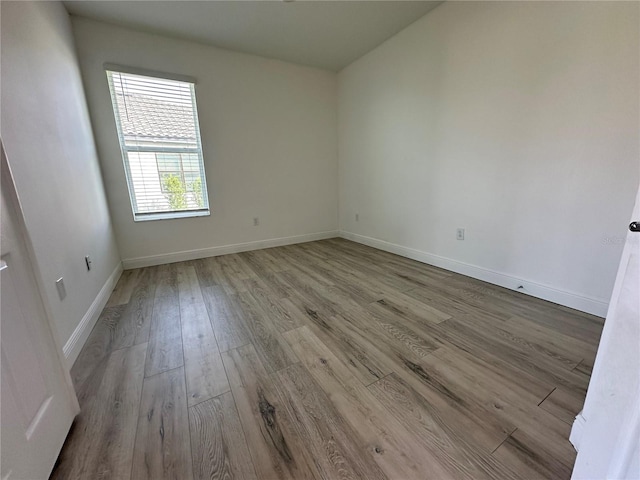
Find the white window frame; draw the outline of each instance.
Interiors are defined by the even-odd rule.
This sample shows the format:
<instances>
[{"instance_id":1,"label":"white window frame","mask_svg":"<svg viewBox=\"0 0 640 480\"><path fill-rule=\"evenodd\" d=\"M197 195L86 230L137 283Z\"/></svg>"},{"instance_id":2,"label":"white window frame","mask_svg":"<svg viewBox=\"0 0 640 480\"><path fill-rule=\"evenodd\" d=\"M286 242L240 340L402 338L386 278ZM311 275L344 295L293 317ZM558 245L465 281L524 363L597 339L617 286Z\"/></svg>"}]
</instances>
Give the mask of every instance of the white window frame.
<instances>
[{"instance_id":1,"label":"white window frame","mask_svg":"<svg viewBox=\"0 0 640 480\"><path fill-rule=\"evenodd\" d=\"M107 78L116 128L121 150L123 163L133 216L134 222L170 219L210 216L210 212L206 177L201 140L195 89L196 82L194 78L186 76L153 71L132 67L109 64L105 64L104 67ZM193 109L197 148L175 147L127 146L122 129L118 107L115 96L111 73L133 74L147 77L178 81L190 84L191 101ZM184 153L197 154L202 174L202 196L203 204L202 208L183 210L172 210L157 212L139 212L138 209L128 156L129 152L150 153Z\"/></svg>"}]
</instances>

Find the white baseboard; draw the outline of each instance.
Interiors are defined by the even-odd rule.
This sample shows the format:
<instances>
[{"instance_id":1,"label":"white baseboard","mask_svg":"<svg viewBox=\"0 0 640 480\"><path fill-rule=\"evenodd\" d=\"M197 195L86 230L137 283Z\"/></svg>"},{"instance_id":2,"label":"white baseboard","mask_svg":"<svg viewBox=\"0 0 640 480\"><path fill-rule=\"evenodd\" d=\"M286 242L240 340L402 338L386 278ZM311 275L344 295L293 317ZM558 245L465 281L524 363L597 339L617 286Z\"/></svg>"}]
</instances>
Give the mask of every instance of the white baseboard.
<instances>
[{"instance_id":1,"label":"white baseboard","mask_svg":"<svg viewBox=\"0 0 640 480\"><path fill-rule=\"evenodd\" d=\"M606 317L608 302L603 300L589 297L534 282L448 258L406 247L374 238L348 232L341 231L340 236L346 239L438 267L522 293L546 300L601 317Z\"/></svg>"},{"instance_id":2,"label":"white baseboard","mask_svg":"<svg viewBox=\"0 0 640 480\"><path fill-rule=\"evenodd\" d=\"M579 449L580 441L582 437L586 424L586 420L581 411L575 418L570 434L570 438L569 439L573 446L576 451L580 450Z\"/></svg>"},{"instance_id":3,"label":"white baseboard","mask_svg":"<svg viewBox=\"0 0 640 480\"><path fill-rule=\"evenodd\" d=\"M123 271L122 263L118 264L101 289L85 314L71 336L63 347L63 352L69 368L73 365L106 304L115 286Z\"/></svg>"},{"instance_id":4,"label":"white baseboard","mask_svg":"<svg viewBox=\"0 0 640 480\"><path fill-rule=\"evenodd\" d=\"M131 269L184 261L242 252L306 242L321 240L339 236L339 231L326 231L316 233L294 236L262 240L193 250L183 251L165 254L125 259L123 259L123 265L124 269Z\"/></svg>"}]
</instances>

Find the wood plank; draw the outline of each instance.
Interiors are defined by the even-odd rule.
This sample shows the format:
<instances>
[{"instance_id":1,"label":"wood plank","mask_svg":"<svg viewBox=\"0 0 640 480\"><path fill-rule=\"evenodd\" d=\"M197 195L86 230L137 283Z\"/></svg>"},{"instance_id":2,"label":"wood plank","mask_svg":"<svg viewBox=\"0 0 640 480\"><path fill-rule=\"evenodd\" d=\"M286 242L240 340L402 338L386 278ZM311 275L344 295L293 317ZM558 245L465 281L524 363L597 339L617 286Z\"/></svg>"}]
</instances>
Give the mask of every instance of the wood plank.
<instances>
[{"instance_id":1,"label":"wood plank","mask_svg":"<svg viewBox=\"0 0 640 480\"><path fill-rule=\"evenodd\" d=\"M105 361L109 353L117 349L147 342L150 329L153 307L153 298L155 289L154 276L153 272L149 269L142 273L137 284L132 291L129 302L112 307L105 307L72 368L71 374L78 397L80 402L84 394L98 387L105 365ZM88 381L91 386L84 383Z\"/></svg>"},{"instance_id":2,"label":"wood plank","mask_svg":"<svg viewBox=\"0 0 640 480\"><path fill-rule=\"evenodd\" d=\"M304 274L293 272L286 272L281 275L292 287L290 299L300 311L306 314L307 322L317 323L325 318L338 317L346 317L347 312L363 312L362 307L357 301L348 294L343 293L338 287L332 286L328 287L320 284Z\"/></svg>"},{"instance_id":3,"label":"wood plank","mask_svg":"<svg viewBox=\"0 0 640 480\"><path fill-rule=\"evenodd\" d=\"M244 281L253 278L258 278L255 274L241 258L235 254L225 255L214 258L219 267L220 283L227 294L235 294L248 291Z\"/></svg>"},{"instance_id":4,"label":"wood plank","mask_svg":"<svg viewBox=\"0 0 640 480\"><path fill-rule=\"evenodd\" d=\"M193 266L188 266L185 264L178 264L176 269L177 271L178 295L179 301L181 306L193 303L204 303L201 289L197 274Z\"/></svg>"},{"instance_id":5,"label":"wood plank","mask_svg":"<svg viewBox=\"0 0 640 480\"><path fill-rule=\"evenodd\" d=\"M363 256L358 252L347 253L345 252L333 257L328 263L334 267L342 269L346 271L351 270L360 275L364 274L368 279L372 279L380 285L398 292L403 292L418 287L428 288L438 284L451 273L444 274L437 272L425 265L415 263L411 265L398 262L395 258L381 262L373 257Z\"/></svg>"},{"instance_id":6,"label":"wood plank","mask_svg":"<svg viewBox=\"0 0 640 480\"><path fill-rule=\"evenodd\" d=\"M443 345L435 335L412 322L404 321L392 312L381 307L378 303L374 302L366 307L365 313L368 317L367 321L373 326L365 329L368 334L377 338L379 343L385 344L397 354L417 361ZM355 320L352 312L347 312L344 316L351 321Z\"/></svg>"},{"instance_id":7,"label":"wood plank","mask_svg":"<svg viewBox=\"0 0 640 480\"><path fill-rule=\"evenodd\" d=\"M240 253L239 255L254 274L261 278L266 275L281 271L283 270L284 266L266 253L266 250L256 250Z\"/></svg>"},{"instance_id":8,"label":"wood plank","mask_svg":"<svg viewBox=\"0 0 640 480\"><path fill-rule=\"evenodd\" d=\"M473 393L462 388L447 378L437 374L426 362L432 358L432 354L417 362L413 362L405 358L400 360L402 366L396 370L395 374L420 395L430 404L435 412L453 429L468 434L467 441L485 453L490 453L507 438L516 427L512 421L498 416L494 410L494 405L479 399Z\"/></svg>"},{"instance_id":9,"label":"wood plank","mask_svg":"<svg viewBox=\"0 0 640 480\"><path fill-rule=\"evenodd\" d=\"M535 439L518 429L493 453L494 457L517 473L520 479L569 479L571 475L571 467L557 459L555 453L545 443L543 438Z\"/></svg>"},{"instance_id":10,"label":"wood plank","mask_svg":"<svg viewBox=\"0 0 640 480\"><path fill-rule=\"evenodd\" d=\"M511 332L516 332L522 337L532 340L559 354L572 359L578 359L583 365L591 360L591 364L597 353L597 345L592 344L565 334L559 332L549 327L521 317L514 316L507 319L505 327Z\"/></svg>"},{"instance_id":11,"label":"wood plank","mask_svg":"<svg viewBox=\"0 0 640 480\"><path fill-rule=\"evenodd\" d=\"M436 462L442 465L447 472L455 478L482 479L497 479L518 478L514 473L469 441L467 432L455 428L445 417L441 416L436 408L394 373L367 387L387 410L395 418L406 428L426 451L431 453Z\"/></svg>"},{"instance_id":12,"label":"wood plank","mask_svg":"<svg viewBox=\"0 0 640 480\"><path fill-rule=\"evenodd\" d=\"M187 404L184 375L184 368L180 367L145 379L143 385L133 461L132 478L156 480L165 479L192 479L191 453Z\"/></svg>"},{"instance_id":13,"label":"wood plank","mask_svg":"<svg viewBox=\"0 0 640 480\"><path fill-rule=\"evenodd\" d=\"M596 326L603 324L603 319L598 317L531 296L472 278L462 275L454 275L447 280L447 284L455 284L467 290L477 292L492 302L506 309L512 308L516 311L525 312L539 316L549 311L553 311L560 317L571 318L582 323L584 328L591 329Z\"/></svg>"},{"instance_id":14,"label":"wood plank","mask_svg":"<svg viewBox=\"0 0 640 480\"><path fill-rule=\"evenodd\" d=\"M196 259L184 265L193 266L196 272L200 286L203 289L207 287L217 286L219 283L219 276L218 276L214 266L215 264L213 259L210 257L208 258Z\"/></svg>"},{"instance_id":15,"label":"wood plank","mask_svg":"<svg viewBox=\"0 0 640 480\"><path fill-rule=\"evenodd\" d=\"M156 297L167 296L177 299L178 298L177 263L172 263L174 264L161 265L157 267L157 282L155 295Z\"/></svg>"},{"instance_id":16,"label":"wood plank","mask_svg":"<svg viewBox=\"0 0 640 480\"><path fill-rule=\"evenodd\" d=\"M152 268L140 269L137 281L130 294L129 300L124 309L114 336L113 348L116 349L147 342L149 337L154 302L155 290L155 285L154 278L156 270Z\"/></svg>"},{"instance_id":17,"label":"wood plank","mask_svg":"<svg viewBox=\"0 0 640 480\"><path fill-rule=\"evenodd\" d=\"M120 305L105 308L71 372L82 410L73 427L52 478L113 478L174 476L190 478L188 473L170 474L183 466L184 451L197 460L201 476L221 475L275 479L366 478L531 478L566 477L576 455L567 439L574 414L580 408L595 357L602 319L342 239L333 239L127 271L110 300ZM202 432L216 422L196 453L189 439L171 440L175 433L184 436L190 420L184 416L185 401L188 415L199 411ZM141 410L121 414L121 396L128 406L145 381ZM148 339L145 365L127 357ZM241 466L226 449L243 452ZM249 459L256 469L243 473ZM178 385L179 372L185 372L182 387ZM131 431L138 428L138 439L134 442Z\"/></svg>"},{"instance_id":18,"label":"wood plank","mask_svg":"<svg viewBox=\"0 0 640 480\"><path fill-rule=\"evenodd\" d=\"M247 320L247 324L251 333L252 342L261 360L269 372L275 372L292 364L297 362L297 358L287 343L282 337L271 321L268 314L262 308L251 292L246 292L237 294L238 302Z\"/></svg>"},{"instance_id":19,"label":"wood plank","mask_svg":"<svg viewBox=\"0 0 640 480\"><path fill-rule=\"evenodd\" d=\"M319 315L313 315L308 325L311 329L347 367L351 372L363 385L367 385L387 375L393 371L391 363L384 354L361 333L342 317L338 316L326 318Z\"/></svg>"},{"instance_id":20,"label":"wood plank","mask_svg":"<svg viewBox=\"0 0 640 480\"><path fill-rule=\"evenodd\" d=\"M127 315L131 315L133 321L135 325L136 333L134 344L147 342L150 336L151 325L154 301L157 282L156 281L158 273L157 268L150 268L145 270L143 277L137 287L132 294L126 313Z\"/></svg>"},{"instance_id":21,"label":"wood plank","mask_svg":"<svg viewBox=\"0 0 640 480\"><path fill-rule=\"evenodd\" d=\"M306 314L301 311L287 296L278 300L278 305L280 313L274 323L279 332L283 333L285 332L304 325L306 320Z\"/></svg>"},{"instance_id":22,"label":"wood plank","mask_svg":"<svg viewBox=\"0 0 640 480\"><path fill-rule=\"evenodd\" d=\"M301 364L295 364L277 372L275 383L285 406L291 417L298 419L296 426L301 439L312 455L323 478L331 478L354 479L358 478L375 479L383 479L387 478L368 453L363 452L359 446L358 437L342 416L337 412L330 399L314 381L306 369Z\"/></svg>"},{"instance_id":23,"label":"wood plank","mask_svg":"<svg viewBox=\"0 0 640 480\"><path fill-rule=\"evenodd\" d=\"M288 283L278 275L286 270L283 265L283 269L279 272L264 274L259 277L262 281L277 298L288 298L294 293L295 289Z\"/></svg>"},{"instance_id":24,"label":"wood plank","mask_svg":"<svg viewBox=\"0 0 640 480\"><path fill-rule=\"evenodd\" d=\"M422 356L425 352L417 353L421 348L430 351L441 346L430 333L434 332L428 328L423 328L424 322L417 322L406 317L400 317L392 310L385 309L377 302L373 302L363 307L351 301L340 301L340 296L334 295L335 305L340 307L340 313L335 317L340 317L347 321L360 331L374 338L370 339L381 349L386 350L387 345L396 355L399 348L405 353L408 346L410 352ZM404 334L412 336L411 342L401 338ZM391 322L398 330L393 333L389 327ZM425 325L431 325L430 321Z\"/></svg>"},{"instance_id":25,"label":"wood plank","mask_svg":"<svg viewBox=\"0 0 640 480\"><path fill-rule=\"evenodd\" d=\"M229 391L229 386L220 354L204 303L187 303L186 305L180 304L180 310L182 329L182 341L184 349L184 361L188 401L189 406Z\"/></svg>"},{"instance_id":26,"label":"wood plank","mask_svg":"<svg viewBox=\"0 0 640 480\"><path fill-rule=\"evenodd\" d=\"M487 314L491 314L499 318L508 318L516 313L509 308L508 302L505 302L502 297L494 295L490 292L483 288L477 288L482 282L460 275L452 275L443 281L438 287L440 291L448 293L452 297L456 298L468 306Z\"/></svg>"},{"instance_id":27,"label":"wood plank","mask_svg":"<svg viewBox=\"0 0 640 480\"><path fill-rule=\"evenodd\" d=\"M369 262L382 265L386 268L400 268L402 273L413 270L428 276L436 280L441 280L455 274L452 272L432 265L378 249L339 238L336 238L325 241L334 250L345 252L349 256L363 259Z\"/></svg>"},{"instance_id":28,"label":"wood plank","mask_svg":"<svg viewBox=\"0 0 640 480\"><path fill-rule=\"evenodd\" d=\"M251 341L251 336L248 328L245 323L244 316L234 297L227 295L222 287L217 286L202 288L203 297L219 348L222 352L245 345Z\"/></svg>"},{"instance_id":29,"label":"wood plank","mask_svg":"<svg viewBox=\"0 0 640 480\"><path fill-rule=\"evenodd\" d=\"M393 312L397 315L419 323L424 322L428 322L437 324L442 322L451 318L451 316L432 307L425 303L398 292L392 295L386 295L381 299L376 302L383 308Z\"/></svg>"},{"instance_id":30,"label":"wood plank","mask_svg":"<svg viewBox=\"0 0 640 480\"><path fill-rule=\"evenodd\" d=\"M582 409L584 405L584 396L580 396L567 392L560 388L556 388L540 405L541 408L563 421L569 425L573 425L575 418Z\"/></svg>"},{"instance_id":31,"label":"wood plank","mask_svg":"<svg viewBox=\"0 0 640 480\"><path fill-rule=\"evenodd\" d=\"M500 369L492 368L492 365L471 356L454 347L445 347L435 350L431 356L425 359L424 365L430 366L434 371L456 378L454 384L467 380L470 388L472 380L475 388L482 388L495 396L503 395L509 398L517 398L520 402L529 406L538 405L554 388L548 384L543 384L538 388L529 388L530 386L514 381L511 376L505 375Z\"/></svg>"},{"instance_id":32,"label":"wood plank","mask_svg":"<svg viewBox=\"0 0 640 480\"><path fill-rule=\"evenodd\" d=\"M585 394L588 384L588 379L581 375L566 369L566 365L562 365L551 357L537 352L528 345L523 345L513 338L499 337L485 324L479 325L469 318L457 317L437 326L439 331L455 344L459 344L459 339L464 338L468 342L473 343L473 353L481 357L487 352L504 360L517 365L520 369L528 372L533 376L554 385L561 386L567 390L579 394Z\"/></svg>"},{"instance_id":33,"label":"wood plank","mask_svg":"<svg viewBox=\"0 0 640 480\"><path fill-rule=\"evenodd\" d=\"M455 320L482 331L486 334L517 349L528 355L540 356L567 370L573 370L581 361L583 352L574 354L569 348L560 347L539 331L534 331L519 324L513 324L511 318L505 322L488 316L479 317L459 316Z\"/></svg>"},{"instance_id":34,"label":"wood plank","mask_svg":"<svg viewBox=\"0 0 640 480\"><path fill-rule=\"evenodd\" d=\"M285 261L283 261L280 257L278 248L270 248L259 251L265 257L272 267L273 272L276 273L289 270L292 266Z\"/></svg>"},{"instance_id":35,"label":"wood plank","mask_svg":"<svg viewBox=\"0 0 640 480\"><path fill-rule=\"evenodd\" d=\"M335 238L324 241L327 244L335 251L344 251L351 257L357 257L365 259L370 263L378 264L391 265L406 269L415 269L423 273L432 275L437 280L451 276L452 272L388 252L340 238Z\"/></svg>"},{"instance_id":36,"label":"wood plank","mask_svg":"<svg viewBox=\"0 0 640 480\"><path fill-rule=\"evenodd\" d=\"M284 334L307 369L330 400L338 412L358 435L361 450L374 460L389 478L454 478L430 455L420 447L416 447L416 441L407 430L391 418L388 413L371 394L348 370L344 364L314 335L308 327L303 327Z\"/></svg>"},{"instance_id":37,"label":"wood plank","mask_svg":"<svg viewBox=\"0 0 640 480\"><path fill-rule=\"evenodd\" d=\"M303 273L315 282L326 287L335 285L332 281L323 275L322 271L316 267L316 260L307 256L304 252L295 249L295 246L288 246L278 249L282 257L293 269Z\"/></svg>"},{"instance_id":38,"label":"wood plank","mask_svg":"<svg viewBox=\"0 0 640 480\"><path fill-rule=\"evenodd\" d=\"M493 303L492 298L478 291L468 289L455 283L447 283L451 277L450 277L441 282L428 288L417 288L406 292L407 295L430 304L450 314L454 317L481 315L487 317L492 317L496 319L505 321L515 313L499 301ZM439 305L447 305L442 307Z\"/></svg>"},{"instance_id":39,"label":"wood plank","mask_svg":"<svg viewBox=\"0 0 640 480\"><path fill-rule=\"evenodd\" d=\"M484 310L474 306L469 305L465 300L454 295L450 295L448 291L441 287L415 288L402 293L422 302L428 304L441 311L452 316L456 316L480 312L487 314ZM511 316L509 312L504 312L498 317L505 320Z\"/></svg>"},{"instance_id":40,"label":"wood plank","mask_svg":"<svg viewBox=\"0 0 640 480\"><path fill-rule=\"evenodd\" d=\"M372 281L371 277L359 275L358 271L339 263L340 269L330 263L333 259L333 256L329 254L324 255L327 259L319 262L317 257L312 256L309 252L317 251L318 243L313 243L313 248L306 247L303 251L307 254L307 268L302 272L313 279L313 275L309 275L308 271L315 272L322 281L315 281L330 291L339 292L344 296L350 297L359 304L363 305L379 299L382 295L382 293L388 291L386 286L378 283L369 283Z\"/></svg>"},{"instance_id":41,"label":"wood plank","mask_svg":"<svg viewBox=\"0 0 640 480\"><path fill-rule=\"evenodd\" d=\"M446 346L479 364L499 376L503 377L533 395L541 401L554 387L553 383L538 378L527 371L518 368L518 363L505 361L494 355L491 351L479 348L478 344L466 337L455 332L443 329L447 322L436 325L412 322L406 318L399 318L391 312L381 309L378 303L373 303L366 308L380 324L389 323L402 326L409 325L410 329L433 346L430 351ZM413 358L414 363L420 363L420 359ZM411 359L410 355L405 358Z\"/></svg>"},{"instance_id":42,"label":"wood plank","mask_svg":"<svg viewBox=\"0 0 640 480\"><path fill-rule=\"evenodd\" d=\"M149 344L145 369L145 376L150 376L179 367L184 364L180 316L180 311L177 299L171 295L155 297Z\"/></svg>"},{"instance_id":43,"label":"wood plank","mask_svg":"<svg viewBox=\"0 0 640 480\"><path fill-rule=\"evenodd\" d=\"M100 315L90 335L71 369L71 376L81 408L90 396L95 396L101 382L109 355L113 350L114 332L119 322L126 304L110 307L106 307Z\"/></svg>"},{"instance_id":44,"label":"wood plank","mask_svg":"<svg viewBox=\"0 0 640 480\"><path fill-rule=\"evenodd\" d=\"M239 415L246 437L258 478L271 479L287 479L291 480L321 478L314 461L300 439L294 426L294 421L282 406L282 401L273 385L273 381L260 360L253 345L249 344L223 353L222 355Z\"/></svg>"},{"instance_id":45,"label":"wood plank","mask_svg":"<svg viewBox=\"0 0 640 480\"><path fill-rule=\"evenodd\" d=\"M107 307L111 307L128 303L132 293L138 281L139 276L141 272L141 269L135 269L133 270L125 270L121 275L112 293L105 306Z\"/></svg>"},{"instance_id":46,"label":"wood plank","mask_svg":"<svg viewBox=\"0 0 640 480\"><path fill-rule=\"evenodd\" d=\"M519 316L556 330L560 333L569 334L573 337L594 345L598 343L603 324L603 319L561 306L536 298L463 276L451 276L443 284L443 288L460 294L465 298L481 299L480 308L491 309L500 314L504 313L510 316Z\"/></svg>"},{"instance_id":47,"label":"wood plank","mask_svg":"<svg viewBox=\"0 0 640 480\"><path fill-rule=\"evenodd\" d=\"M372 260L360 259L357 256L351 255L327 262L334 270L339 271L354 278L356 282L370 290L373 295L377 296L376 301L387 296L392 296L402 294L407 294L413 290L418 290L415 285L421 285L425 287L422 290L430 291L435 288L439 288L442 279L430 279L422 281L417 281L409 276L405 267L403 270L406 274L402 274L389 270L386 263L383 266ZM438 307L427 302L423 302L434 307ZM415 300L421 301L419 297L414 297Z\"/></svg>"},{"instance_id":48,"label":"wood plank","mask_svg":"<svg viewBox=\"0 0 640 480\"><path fill-rule=\"evenodd\" d=\"M323 264L320 264L313 267L321 272L323 276L327 278L333 282L333 287L329 290L339 292L343 295L347 296L360 305L364 306L381 298L382 296L378 290L369 288L355 277L352 273L339 270Z\"/></svg>"},{"instance_id":49,"label":"wood plank","mask_svg":"<svg viewBox=\"0 0 640 480\"><path fill-rule=\"evenodd\" d=\"M537 407L537 399L526 395L524 389L518 389L511 383L503 383L503 379L488 370L474 364L455 352L442 349L424 359L422 366L428 373L431 379L436 379L438 383L447 385L447 388L464 398L471 398L479 405L483 405L489 414L546 444L554 453L556 458L570 466L575 458L575 451L569 441L569 426L545 411Z\"/></svg>"},{"instance_id":50,"label":"wood plank","mask_svg":"<svg viewBox=\"0 0 640 480\"><path fill-rule=\"evenodd\" d=\"M341 309L331 292L315 281L300 271L287 271L274 275L279 279L290 287L287 297L303 312L309 316L310 311L323 313L326 316L333 316L339 314Z\"/></svg>"},{"instance_id":51,"label":"wood plank","mask_svg":"<svg viewBox=\"0 0 640 480\"><path fill-rule=\"evenodd\" d=\"M197 275L194 267L181 264L177 268L177 275L180 318L181 318L182 336L188 405L190 406L229 391L230 389L220 354L207 311Z\"/></svg>"},{"instance_id":52,"label":"wood plank","mask_svg":"<svg viewBox=\"0 0 640 480\"><path fill-rule=\"evenodd\" d=\"M323 242L304 242L306 243L295 244L294 246L308 256L312 258L319 263L323 263L330 259L332 255L318 248Z\"/></svg>"},{"instance_id":53,"label":"wood plank","mask_svg":"<svg viewBox=\"0 0 640 480\"><path fill-rule=\"evenodd\" d=\"M593 364L595 360L595 358L591 359L584 359L575 367L574 371L582 374L588 377L590 377L592 373L593 368Z\"/></svg>"},{"instance_id":54,"label":"wood plank","mask_svg":"<svg viewBox=\"0 0 640 480\"><path fill-rule=\"evenodd\" d=\"M328 260L327 264L335 271L352 278L353 281L359 284L368 290L377 297L376 300L385 294L390 294L396 292L402 292L416 286L406 282L402 279L390 274L383 269L367 261L358 261L351 257L344 257L344 258Z\"/></svg>"},{"instance_id":55,"label":"wood plank","mask_svg":"<svg viewBox=\"0 0 640 480\"><path fill-rule=\"evenodd\" d=\"M259 306L268 316L272 323L280 333L302 326L304 323L305 315L287 298L280 299L260 280L252 280L246 281L247 290L250 291Z\"/></svg>"},{"instance_id":56,"label":"wood plank","mask_svg":"<svg viewBox=\"0 0 640 480\"><path fill-rule=\"evenodd\" d=\"M229 392L195 405L189 409L189 422L191 433L191 438L194 478L203 480L236 478L243 479L257 479L231 393Z\"/></svg>"},{"instance_id":57,"label":"wood plank","mask_svg":"<svg viewBox=\"0 0 640 480\"><path fill-rule=\"evenodd\" d=\"M59 460L58 466L53 474L53 479L92 478L108 478L127 479L131 478L132 458L144 371L144 362L147 344L140 344L135 346L114 351L109 357L102 380L95 395L90 402L86 402L73 430L67 439Z\"/></svg>"}]
</instances>

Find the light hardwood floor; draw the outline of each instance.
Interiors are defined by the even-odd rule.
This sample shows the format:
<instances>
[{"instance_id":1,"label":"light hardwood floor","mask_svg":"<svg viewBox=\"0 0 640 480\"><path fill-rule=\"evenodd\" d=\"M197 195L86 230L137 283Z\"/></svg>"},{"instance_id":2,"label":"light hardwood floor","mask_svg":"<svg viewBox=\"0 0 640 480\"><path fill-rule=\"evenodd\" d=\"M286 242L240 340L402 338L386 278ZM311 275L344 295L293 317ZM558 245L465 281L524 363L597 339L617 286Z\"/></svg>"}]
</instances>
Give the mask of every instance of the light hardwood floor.
<instances>
[{"instance_id":1,"label":"light hardwood floor","mask_svg":"<svg viewBox=\"0 0 640 480\"><path fill-rule=\"evenodd\" d=\"M571 422L582 406L603 323L602 319L341 239L335 239L125 271L71 372L82 409L69 434L52 479L197 479L238 478L261 479L352 479L569 478L576 453L568 441Z\"/></svg>"}]
</instances>

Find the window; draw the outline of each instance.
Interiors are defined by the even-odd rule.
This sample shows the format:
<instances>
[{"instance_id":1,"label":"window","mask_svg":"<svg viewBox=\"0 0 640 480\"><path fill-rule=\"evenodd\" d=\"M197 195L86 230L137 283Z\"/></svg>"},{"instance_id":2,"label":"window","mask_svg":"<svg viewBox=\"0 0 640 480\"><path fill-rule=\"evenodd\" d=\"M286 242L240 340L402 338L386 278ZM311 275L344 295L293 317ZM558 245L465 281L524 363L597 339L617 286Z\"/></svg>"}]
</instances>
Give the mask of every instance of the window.
<instances>
[{"instance_id":1,"label":"window","mask_svg":"<svg viewBox=\"0 0 640 480\"><path fill-rule=\"evenodd\" d=\"M195 96L194 82L185 78L175 79L158 76L143 75L120 67L106 68L106 70L132 207L135 221L209 215L209 208Z\"/></svg>"}]
</instances>

